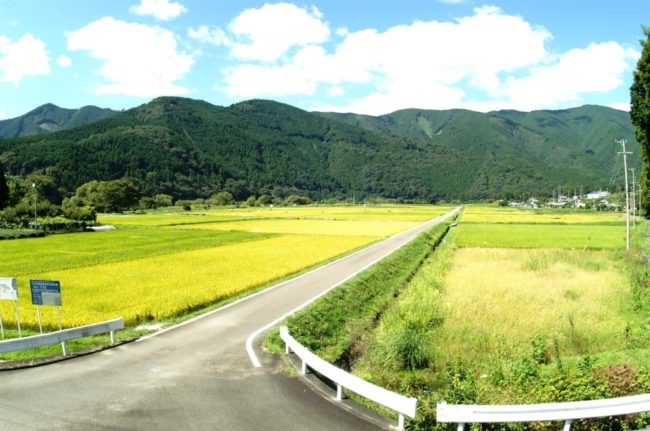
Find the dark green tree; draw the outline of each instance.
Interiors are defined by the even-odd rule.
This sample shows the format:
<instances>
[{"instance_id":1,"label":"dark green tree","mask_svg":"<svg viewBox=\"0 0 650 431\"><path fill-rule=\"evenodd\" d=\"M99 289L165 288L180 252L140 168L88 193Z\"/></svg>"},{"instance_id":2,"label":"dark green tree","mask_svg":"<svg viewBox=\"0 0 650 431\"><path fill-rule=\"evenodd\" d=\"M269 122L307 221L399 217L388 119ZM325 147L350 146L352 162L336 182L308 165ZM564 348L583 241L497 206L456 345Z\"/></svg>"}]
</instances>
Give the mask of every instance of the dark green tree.
<instances>
[{"instance_id":1,"label":"dark green tree","mask_svg":"<svg viewBox=\"0 0 650 431\"><path fill-rule=\"evenodd\" d=\"M10 198L9 189L5 176L3 168L0 162L0 210L4 208L8 205L9 199Z\"/></svg>"},{"instance_id":2,"label":"dark green tree","mask_svg":"<svg viewBox=\"0 0 650 431\"><path fill-rule=\"evenodd\" d=\"M83 206L87 205L101 212L110 212L121 211L131 209L136 207L140 198L140 192L130 179L123 178L117 180L100 182L96 181L91 181L80 186L76 191L75 197L81 200Z\"/></svg>"},{"instance_id":3,"label":"dark green tree","mask_svg":"<svg viewBox=\"0 0 650 431\"><path fill-rule=\"evenodd\" d=\"M226 191L221 192L217 193L210 198L209 201L211 205L219 206L230 205L234 204L235 200L232 194Z\"/></svg>"},{"instance_id":4,"label":"dark green tree","mask_svg":"<svg viewBox=\"0 0 650 431\"><path fill-rule=\"evenodd\" d=\"M636 138L640 145L642 162L640 207L645 213L646 217L650 216L650 193L649 189L650 183L650 72L650 27L643 26L643 30L645 35L645 40L640 40L643 47L642 54L637 64L637 68L634 74L634 80L631 89L631 118L633 123L636 127Z\"/></svg>"}]
</instances>

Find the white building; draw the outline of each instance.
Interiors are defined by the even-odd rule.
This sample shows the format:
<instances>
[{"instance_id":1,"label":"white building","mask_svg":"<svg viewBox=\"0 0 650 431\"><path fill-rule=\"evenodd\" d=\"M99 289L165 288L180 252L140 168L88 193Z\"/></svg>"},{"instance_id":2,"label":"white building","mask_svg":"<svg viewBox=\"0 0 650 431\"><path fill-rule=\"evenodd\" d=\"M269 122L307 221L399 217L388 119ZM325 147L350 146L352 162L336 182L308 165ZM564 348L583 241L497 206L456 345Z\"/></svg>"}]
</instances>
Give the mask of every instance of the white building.
<instances>
[{"instance_id":1,"label":"white building","mask_svg":"<svg viewBox=\"0 0 650 431\"><path fill-rule=\"evenodd\" d=\"M591 200L595 200L604 198L610 195L610 193L606 191L602 191L600 190L598 191L594 191L587 194L587 199Z\"/></svg>"}]
</instances>

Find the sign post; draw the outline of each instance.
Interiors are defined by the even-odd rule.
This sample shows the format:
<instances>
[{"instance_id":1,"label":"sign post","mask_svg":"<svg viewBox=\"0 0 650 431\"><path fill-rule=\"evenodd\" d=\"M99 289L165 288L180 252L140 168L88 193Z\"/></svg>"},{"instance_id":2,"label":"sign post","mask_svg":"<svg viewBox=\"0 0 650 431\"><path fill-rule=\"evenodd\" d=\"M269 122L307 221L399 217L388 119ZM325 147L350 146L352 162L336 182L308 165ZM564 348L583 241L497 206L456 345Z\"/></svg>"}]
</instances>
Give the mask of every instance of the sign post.
<instances>
[{"instance_id":1,"label":"sign post","mask_svg":"<svg viewBox=\"0 0 650 431\"><path fill-rule=\"evenodd\" d=\"M0 280L0 300L10 300L14 301L15 308L16 312L16 318L19 337L21 336L20 325L18 316L17 295L17 285L16 278L12 277L2 277ZM3 339L5 336L4 328L2 320L2 317L0 314L0 331Z\"/></svg>"},{"instance_id":2,"label":"sign post","mask_svg":"<svg viewBox=\"0 0 650 431\"><path fill-rule=\"evenodd\" d=\"M50 305L57 306L57 310L59 329L61 329L60 312L61 301L60 286L60 282L57 280L30 280L30 284L32 300L32 304L36 305L40 333L43 334L40 310L40 305ZM62 344L64 355L66 354L64 342Z\"/></svg>"}]
</instances>

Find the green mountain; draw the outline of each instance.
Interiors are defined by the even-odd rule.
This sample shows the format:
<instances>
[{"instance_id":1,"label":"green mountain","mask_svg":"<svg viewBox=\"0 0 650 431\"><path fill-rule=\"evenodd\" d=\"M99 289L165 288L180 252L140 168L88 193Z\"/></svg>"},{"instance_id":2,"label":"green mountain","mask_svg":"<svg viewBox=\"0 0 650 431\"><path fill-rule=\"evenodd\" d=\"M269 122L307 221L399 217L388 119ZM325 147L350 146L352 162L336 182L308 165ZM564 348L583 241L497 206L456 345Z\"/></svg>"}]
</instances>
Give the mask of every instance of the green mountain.
<instances>
[{"instance_id":1,"label":"green mountain","mask_svg":"<svg viewBox=\"0 0 650 431\"><path fill-rule=\"evenodd\" d=\"M49 134L0 140L0 158L8 174L24 176L34 171L47 172L68 193L89 180L110 180L126 176L135 180L144 194L167 193L179 198L204 197L225 189L241 200L252 194L301 192L315 198L374 195L398 198L436 200L462 196L472 183L473 175L467 166L479 166L479 159L463 157L458 151L411 138L390 136L365 130L275 102L256 100L236 104L226 108L191 99L164 97L100 121L77 128Z\"/></svg>"},{"instance_id":2,"label":"green mountain","mask_svg":"<svg viewBox=\"0 0 650 431\"><path fill-rule=\"evenodd\" d=\"M45 133L78 127L90 123L115 115L117 112L110 109L104 109L93 106L86 106L79 109L65 109L52 104L45 104L19 117L0 121L0 137L11 137L26 136Z\"/></svg>"},{"instance_id":3,"label":"green mountain","mask_svg":"<svg viewBox=\"0 0 650 431\"><path fill-rule=\"evenodd\" d=\"M353 114L319 113L324 117L341 121L373 131L417 138L481 158L483 162L470 195L482 195L484 190L497 191L511 191L519 183L521 190L535 190L534 183L561 186L607 187L612 178L622 177L622 168L615 170L620 145L615 143L615 139L626 139L629 143L627 149L633 153L629 160L629 166L640 170L639 146L634 135L634 128L627 112L600 106L584 106L566 110L522 112L509 110L481 113L464 110L444 110L440 111L408 109L377 117Z\"/></svg>"},{"instance_id":4,"label":"green mountain","mask_svg":"<svg viewBox=\"0 0 650 431\"><path fill-rule=\"evenodd\" d=\"M238 199L272 192L281 195L297 192L315 198L377 196L428 201L488 198L500 193L549 193L556 186L593 188L607 185L617 149L612 139L622 137L629 139L631 152L639 153L627 114L601 107L587 107L564 111L524 113L505 111L484 114L467 111L430 111L408 110L381 117L310 113L278 102L253 100L226 107L215 106L203 101L181 98L163 97L141 106L77 128L21 138L0 139L0 159L8 174L23 176L36 171L51 175L64 192L71 193L76 187L90 180L109 180L128 177L135 181L144 194L168 193L178 198L206 197L218 191L228 190Z\"/></svg>"}]
</instances>

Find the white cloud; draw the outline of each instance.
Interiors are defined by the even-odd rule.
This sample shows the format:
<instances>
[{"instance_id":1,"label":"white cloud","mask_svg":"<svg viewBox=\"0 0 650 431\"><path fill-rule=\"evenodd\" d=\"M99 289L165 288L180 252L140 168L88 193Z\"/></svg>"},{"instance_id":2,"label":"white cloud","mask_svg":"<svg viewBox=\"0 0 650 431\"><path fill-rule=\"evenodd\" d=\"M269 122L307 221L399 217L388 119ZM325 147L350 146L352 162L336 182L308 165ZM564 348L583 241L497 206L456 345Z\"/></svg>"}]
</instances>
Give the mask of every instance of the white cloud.
<instances>
[{"instance_id":1,"label":"white cloud","mask_svg":"<svg viewBox=\"0 0 650 431\"><path fill-rule=\"evenodd\" d=\"M328 96L333 97L339 97L345 94L345 92L341 87L335 86L334 87L330 87L327 92Z\"/></svg>"},{"instance_id":2,"label":"white cloud","mask_svg":"<svg viewBox=\"0 0 650 431\"><path fill-rule=\"evenodd\" d=\"M0 112L0 120L6 119L7 117L6 113L5 113L1 111Z\"/></svg>"},{"instance_id":3,"label":"white cloud","mask_svg":"<svg viewBox=\"0 0 650 431\"><path fill-rule=\"evenodd\" d=\"M307 76L300 67L288 64L271 68L258 65L242 65L225 71L226 88L217 90L224 91L229 97L240 97L249 98L265 96L308 95L313 95L316 90L316 82Z\"/></svg>"},{"instance_id":4,"label":"white cloud","mask_svg":"<svg viewBox=\"0 0 650 431\"><path fill-rule=\"evenodd\" d=\"M230 23L228 30L233 36L233 42L231 46L231 54L238 59L268 62L277 61L293 47L316 43L326 42L331 34L328 25L321 21L322 14L314 7L309 10L287 3L278 3L276 4L265 4L259 9L253 8L245 10Z\"/></svg>"},{"instance_id":5,"label":"white cloud","mask_svg":"<svg viewBox=\"0 0 650 431\"><path fill-rule=\"evenodd\" d=\"M608 103L608 107L619 110L624 111L628 111L628 113L631 109L631 107L630 102L613 102L609 104Z\"/></svg>"},{"instance_id":6,"label":"white cloud","mask_svg":"<svg viewBox=\"0 0 650 431\"><path fill-rule=\"evenodd\" d=\"M72 64L72 60L67 56L62 54L57 58L56 62L60 67L67 68L71 66Z\"/></svg>"},{"instance_id":7,"label":"white cloud","mask_svg":"<svg viewBox=\"0 0 650 431\"><path fill-rule=\"evenodd\" d=\"M203 43L207 43L212 44L218 46L231 44L230 40L222 29L216 28L210 28L205 25L200 25L197 29L191 28L188 29L188 37L199 41Z\"/></svg>"},{"instance_id":8,"label":"white cloud","mask_svg":"<svg viewBox=\"0 0 650 431\"><path fill-rule=\"evenodd\" d=\"M10 38L0 35L0 81L6 81L11 82L17 85L24 77L31 76L48 75L51 71L45 43L30 34L26 34L14 43Z\"/></svg>"},{"instance_id":9,"label":"white cloud","mask_svg":"<svg viewBox=\"0 0 650 431\"><path fill-rule=\"evenodd\" d=\"M188 93L188 89L175 83L191 69L194 62L192 56L178 51L175 35L171 32L156 26L150 26L120 21L110 17L105 17L91 23L67 35L68 41L67 49L71 51L86 51L93 57L103 62L97 73L108 82L97 86L93 90L98 94L117 94L146 97L165 95L180 95Z\"/></svg>"},{"instance_id":10,"label":"white cloud","mask_svg":"<svg viewBox=\"0 0 650 431\"><path fill-rule=\"evenodd\" d=\"M614 90L623 84L623 75L629 68L630 63L636 58L636 51L624 48L616 42L607 42L598 44L592 44L584 49L573 49L560 56L558 60L552 64L532 69L528 76L521 78L509 78L501 89L496 92L505 95L510 102L519 109L528 110L549 106L555 106L561 103L579 103L581 95L585 94L602 93Z\"/></svg>"},{"instance_id":11,"label":"white cloud","mask_svg":"<svg viewBox=\"0 0 650 431\"><path fill-rule=\"evenodd\" d=\"M131 5L130 12L139 15L150 15L159 20L170 20L175 18L181 14L187 12L187 8L178 2L171 2L168 0L140 0L140 4L132 6Z\"/></svg>"},{"instance_id":12,"label":"white cloud","mask_svg":"<svg viewBox=\"0 0 650 431\"><path fill-rule=\"evenodd\" d=\"M545 28L531 24L521 17L507 14L493 5L474 9L473 14L450 21L416 21L410 24L394 26L382 32L374 29L355 31L337 31L338 42L331 45L329 27L321 15L291 5L279 4L307 20L320 24L322 31L308 36L299 31L284 32L293 27L276 15L275 4L245 11L233 21L227 30L219 33L201 28L195 31L196 39L211 40L228 47L239 62L222 69L224 83L214 87L231 98L247 97L314 95L322 94L337 99L335 104L322 104L314 109L381 114L405 108L443 109L464 108L484 111L508 108L524 110L557 108L580 103L582 97L591 94L608 92L620 87L639 53L614 42L596 43L562 53L550 53L545 46L553 37ZM248 43L241 42L247 36Z\"/></svg>"}]
</instances>

